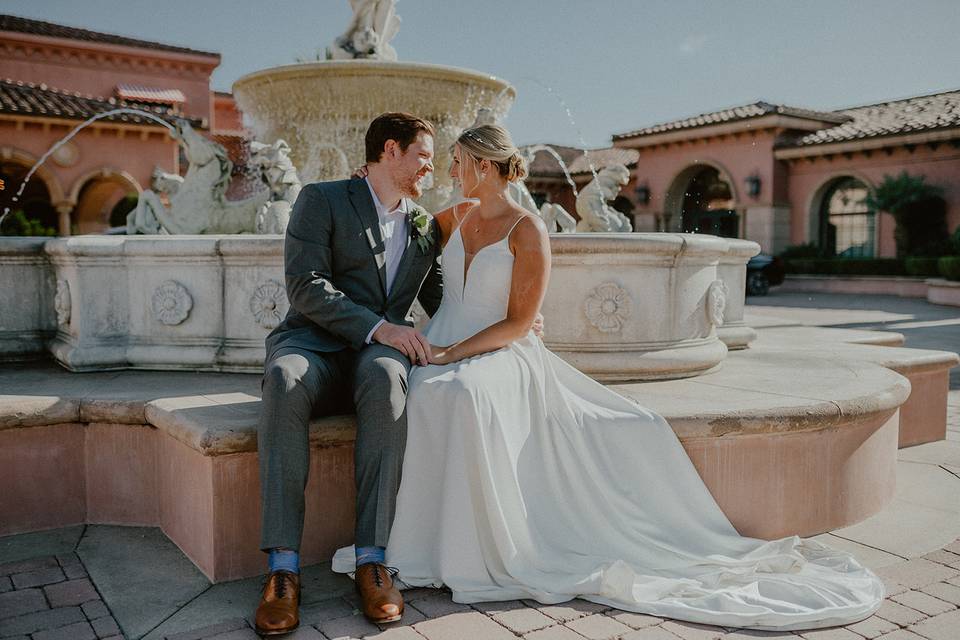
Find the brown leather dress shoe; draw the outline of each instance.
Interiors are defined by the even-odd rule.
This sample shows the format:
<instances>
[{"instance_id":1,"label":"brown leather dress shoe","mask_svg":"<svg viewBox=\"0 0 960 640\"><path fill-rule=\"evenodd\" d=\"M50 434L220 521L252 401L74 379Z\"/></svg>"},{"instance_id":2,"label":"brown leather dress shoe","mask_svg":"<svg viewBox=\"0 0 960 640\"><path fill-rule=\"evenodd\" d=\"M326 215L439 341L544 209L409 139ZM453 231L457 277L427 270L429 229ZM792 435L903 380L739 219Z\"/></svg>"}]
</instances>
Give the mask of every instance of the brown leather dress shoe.
<instances>
[{"instance_id":1,"label":"brown leather dress shoe","mask_svg":"<svg viewBox=\"0 0 960 640\"><path fill-rule=\"evenodd\" d=\"M400 620L404 608L403 599L393 580L396 571L375 562L362 565L356 569L355 578L355 584L361 600L363 613L371 622L379 624Z\"/></svg>"},{"instance_id":2,"label":"brown leather dress shoe","mask_svg":"<svg viewBox=\"0 0 960 640\"><path fill-rule=\"evenodd\" d=\"M255 627L257 632L262 635L278 635L288 633L296 629L299 625L299 616L300 586L299 575L288 571L274 571L269 574L255 616Z\"/></svg>"}]
</instances>

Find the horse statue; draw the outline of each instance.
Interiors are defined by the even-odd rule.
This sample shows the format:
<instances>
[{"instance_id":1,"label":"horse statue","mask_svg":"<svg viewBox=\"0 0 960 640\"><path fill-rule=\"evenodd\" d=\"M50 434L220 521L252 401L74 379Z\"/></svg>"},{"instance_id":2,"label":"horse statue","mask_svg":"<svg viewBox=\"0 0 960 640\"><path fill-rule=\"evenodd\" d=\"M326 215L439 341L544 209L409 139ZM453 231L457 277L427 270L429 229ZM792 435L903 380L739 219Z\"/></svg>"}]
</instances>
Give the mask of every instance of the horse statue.
<instances>
[{"instance_id":1,"label":"horse statue","mask_svg":"<svg viewBox=\"0 0 960 640\"><path fill-rule=\"evenodd\" d=\"M629 181L630 173L626 166L617 164L600 169L593 180L578 193L576 200L576 211L580 218L575 229L579 232L632 232L632 224L626 216L609 205L608 201L613 200Z\"/></svg>"},{"instance_id":2,"label":"horse statue","mask_svg":"<svg viewBox=\"0 0 960 640\"><path fill-rule=\"evenodd\" d=\"M222 146L200 135L186 122L180 121L172 135L183 148L189 164L186 176L182 178L174 174L155 172L153 182L158 191L147 190L142 193L136 207L127 217L127 234L226 234L251 233L255 231L258 211L271 197L269 189L259 192L247 199L235 201L227 200L226 193L233 165ZM169 208L162 202L161 193L167 197Z\"/></svg>"}]
</instances>

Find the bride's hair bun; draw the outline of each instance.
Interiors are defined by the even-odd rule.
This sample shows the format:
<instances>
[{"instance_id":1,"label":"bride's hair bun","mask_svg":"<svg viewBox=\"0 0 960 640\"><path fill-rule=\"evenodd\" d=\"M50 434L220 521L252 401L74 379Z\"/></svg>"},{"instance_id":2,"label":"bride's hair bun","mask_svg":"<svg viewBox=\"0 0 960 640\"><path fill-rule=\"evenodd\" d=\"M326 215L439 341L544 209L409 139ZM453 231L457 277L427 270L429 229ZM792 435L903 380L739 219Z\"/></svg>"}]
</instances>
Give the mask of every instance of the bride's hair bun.
<instances>
[{"instance_id":1,"label":"bride's hair bun","mask_svg":"<svg viewBox=\"0 0 960 640\"><path fill-rule=\"evenodd\" d=\"M526 163L520 152L516 151L509 159L507 163L507 170L505 176L509 182L514 182L519 181L525 178L528 174ZM501 175L505 174L501 169Z\"/></svg>"},{"instance_id":2,"label":"bride's hair bun","mask_svg":"<svg viewBox=\"0 0 960 640\"><path fill-rule=\"evenodd\" d=\"M459 137L457 142L465 152L478 161L485 159L491 161L497 168L499 174L511 182L522 180L527 174L526 163L520 152L514 144L508 131L503 126L492 124L486 124L467 129Z\"/></svg>"}]
</instances>

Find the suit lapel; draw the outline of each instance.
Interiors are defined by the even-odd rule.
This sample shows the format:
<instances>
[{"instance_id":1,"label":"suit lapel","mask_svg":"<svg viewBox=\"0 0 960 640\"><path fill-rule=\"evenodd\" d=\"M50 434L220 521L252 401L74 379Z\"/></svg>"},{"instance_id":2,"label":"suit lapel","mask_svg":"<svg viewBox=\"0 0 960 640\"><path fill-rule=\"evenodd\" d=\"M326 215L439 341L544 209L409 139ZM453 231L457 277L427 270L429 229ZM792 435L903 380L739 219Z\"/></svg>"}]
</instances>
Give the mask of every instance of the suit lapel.
<instances>
[{"instance_id":1,"label":"suit lapel","mask_svg":"<svg viewBox=\"0 0 960 640\"><path fill-rule=\"evenodd\" d=\"M355 212L360 219L364 229L364 240L374 257L382 292L386 299L386 263L385 246L381 235L379 218L368 186L364 179L353 178L350 183L348 191L350 200Z\"/></svg>"},{"instance_id":2,"label":"suit lapel","mask_svg":"<svg viewBox=\"0 0 960 640\"><path fill-rule=\"evenodd\" d=\"M409 271L414 258L418 250L416 243L412 242L413 226L410 213L408 213L406 224L406 247L398 265L390 296L391 298L398 293ZM413 205L409 200L406 201L408 212L412 211Z\"/></svg>"}]
</instances>

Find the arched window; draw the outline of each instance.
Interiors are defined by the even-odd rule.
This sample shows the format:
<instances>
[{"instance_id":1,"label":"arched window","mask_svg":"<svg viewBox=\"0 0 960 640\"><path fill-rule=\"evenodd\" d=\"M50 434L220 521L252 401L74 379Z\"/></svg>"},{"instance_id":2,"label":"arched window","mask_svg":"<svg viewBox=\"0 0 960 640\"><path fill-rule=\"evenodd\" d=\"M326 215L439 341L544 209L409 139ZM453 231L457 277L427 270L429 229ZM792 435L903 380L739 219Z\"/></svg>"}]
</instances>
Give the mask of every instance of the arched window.
<instances>
[{"instance_id":1,"label":"arched window","mask_svg":"<svg viewBox=\"0 0 960 640\"><path fill-rule=\"evenodd\" d=\"M825 192L820 208L819 217L820 222L819 244L826 256L853 257L873 257L875 253L875 216L868 208L865 202L868 189L864 183L852 177L846 177L836 180Z\"/></svg>"}]
</instances>

